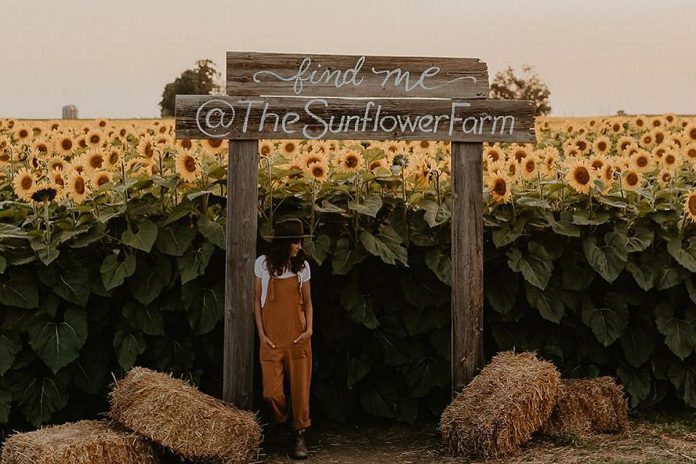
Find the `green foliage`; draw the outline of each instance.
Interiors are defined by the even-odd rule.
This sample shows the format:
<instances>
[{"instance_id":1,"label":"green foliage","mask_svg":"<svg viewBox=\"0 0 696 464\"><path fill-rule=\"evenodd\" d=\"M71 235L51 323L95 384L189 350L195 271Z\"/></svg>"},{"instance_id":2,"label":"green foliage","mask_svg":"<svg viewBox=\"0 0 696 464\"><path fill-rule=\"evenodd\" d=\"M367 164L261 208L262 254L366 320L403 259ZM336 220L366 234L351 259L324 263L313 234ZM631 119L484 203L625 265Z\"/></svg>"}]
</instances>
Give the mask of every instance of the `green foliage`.
<instances>
[{"instance_id":1,"label":"green foliage","mask_svg":"<svg viewBox=\"0 0 696 464\"><path fill-rule=\"evenodd\" d=\"M86 398L104 403L111 380L137 364L194 378L211 393L221 394L224 304L225 222L222 205L210 202L210 185L176 205L166 205L144 185L129 190L129 204L100 205L100 209L50 210L54 218L60 216L49 242L28 240L35 217L30 209L17 210L14 225L0 224L3 252L0 264L0 422L9 428L21 422L38 426L64 416L74 402ZM696 278L696 242L671 200L655 198L653 206L633 210L618 198L595 202L590 212L579 197L528 198L513 205L493 204L485 206L484 256L485 334L487 355L506 349L535 350L558 365L565 376L617 375L636 407L653 405L670 396L696 408ZM275 217L308 217L315 238L304 243L312 264L316 359L318 367L311 391L319 410L348 421L355 410L410 423L425 415L438 415L449 401L450 357L450 296L453 283L450 250L451 193L446 189L420 191L408 196L383 188L375 182L359 197L343 184L327 189L298 181L272 190ZM259 231L268 230L270 210L260 204ZM259 199L265 198L265 179L261 176Z\"/></svg>"},{"instance_id":2,"label":"green foliage","mask_svg":"<svg viewBox=\"0 0 696 464\"><path fill-rule=\"evenodd\" d=\"M162 95L162 99L159 104L161 108L161 117L174 117L175 101L175 95L207 95L219 89L219 85L214 81L219 75L215 68L215 63L209 59L197 60L195 68L186 70L172 82L167 84L164 89Z\"/></svg>"}]
</instances>

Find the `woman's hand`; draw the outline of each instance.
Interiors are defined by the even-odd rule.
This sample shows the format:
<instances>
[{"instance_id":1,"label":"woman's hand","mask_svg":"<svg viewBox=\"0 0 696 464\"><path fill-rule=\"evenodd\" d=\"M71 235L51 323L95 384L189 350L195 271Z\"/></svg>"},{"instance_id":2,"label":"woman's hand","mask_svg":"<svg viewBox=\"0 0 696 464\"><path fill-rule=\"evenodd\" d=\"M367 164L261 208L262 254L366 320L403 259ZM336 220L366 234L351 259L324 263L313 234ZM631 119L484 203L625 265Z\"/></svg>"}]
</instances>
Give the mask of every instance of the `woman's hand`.
<instances>
[{"instance_id":1,"label":"woman's hand","mask_svg":"<svg viewBox=\"0 0 696 464\"><path fill-rule=\"evenodd\" d=\"M312 330L310 329L307 330L299 335L294 341L293 343L297 343L302 340L306 338L310 338L312 334Z\"/></svg>"},{"instance_id":2,"label":"woman's hand","mask_svg":"<svg viewBox=\"0 0 696 464\"><path fill-rule=\"evenodd\" d=\"M265 335L261 337L261 342L264 343L272 348L275 348L275 344L266 336Z\"/></svg>"}]
</instances>

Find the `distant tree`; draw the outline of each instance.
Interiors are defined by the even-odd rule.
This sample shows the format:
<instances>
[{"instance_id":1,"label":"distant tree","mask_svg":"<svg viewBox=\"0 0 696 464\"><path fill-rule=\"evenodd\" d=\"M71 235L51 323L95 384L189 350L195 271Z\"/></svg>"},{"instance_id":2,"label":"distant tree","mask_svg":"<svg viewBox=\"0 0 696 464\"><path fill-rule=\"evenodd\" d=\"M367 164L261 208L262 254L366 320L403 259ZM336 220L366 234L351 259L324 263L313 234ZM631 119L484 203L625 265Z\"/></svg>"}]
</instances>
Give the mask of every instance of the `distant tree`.
<instances>
[{"instance_id":1,"label":"distant tree","mask_svg":"<svg viewBox=\"0 0 696 464\"><path fill-rule=\"evenodd\" d=\"M178 77L172 82L167 84L164 89L160 104L162 117L169 117L174 116L175 108L175 96L178 94L189 94L204 95L211 94L220 90L220 86L215 80L221 75L215 68L215 63L209 59L202 59L197 61L194 69L187 69Z\"/></svg>"},{"instance_id":2,"label":"distant tree","mask_svg":"<svg viewBox=\"0 0 696 464\"><path fill-rule=\"evenodd\" d=\"M490 98L503 99L511 99L530 100L535 102L537 116L550 114L551 109L549 102L550 91L548 87L534 71L532 66L526 65L522 67L523 75L520 76L516 75L512 67L508 66L504 71L498 72L495 76L491 85L490 94Z\"/></svg>"}]
</instances>

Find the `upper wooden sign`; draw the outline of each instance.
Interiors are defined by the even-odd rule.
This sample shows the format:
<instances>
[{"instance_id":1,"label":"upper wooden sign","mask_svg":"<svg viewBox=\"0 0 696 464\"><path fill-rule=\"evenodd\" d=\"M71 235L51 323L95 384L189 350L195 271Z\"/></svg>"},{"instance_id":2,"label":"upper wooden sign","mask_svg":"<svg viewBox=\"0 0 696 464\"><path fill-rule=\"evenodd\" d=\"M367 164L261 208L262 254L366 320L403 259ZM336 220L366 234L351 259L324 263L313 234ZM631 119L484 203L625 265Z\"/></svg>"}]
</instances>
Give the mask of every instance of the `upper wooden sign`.
<instances>
[{"instance_id":1,"label":"upper wooden sign","mask_svg":"<svg viewBox=\"0 0 696 464\"><path fill-rule=\"evenodd\" d=\"M349 97L394 98L414 97L429 98L482 99L489 95L488 73L486 63L473 58L401 57L350 55L293 54L239 52L227 52L226 90L228 95Z\"/></svg>"}]
</instances>

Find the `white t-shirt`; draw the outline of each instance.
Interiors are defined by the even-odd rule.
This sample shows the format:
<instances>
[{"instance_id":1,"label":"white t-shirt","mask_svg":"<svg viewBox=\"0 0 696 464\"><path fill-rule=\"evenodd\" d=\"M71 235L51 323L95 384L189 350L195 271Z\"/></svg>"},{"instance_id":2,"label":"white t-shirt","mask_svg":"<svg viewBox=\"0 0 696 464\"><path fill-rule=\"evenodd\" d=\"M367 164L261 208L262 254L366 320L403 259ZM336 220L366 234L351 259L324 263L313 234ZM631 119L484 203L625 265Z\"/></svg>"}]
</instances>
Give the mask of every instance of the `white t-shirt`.
<instances>
[{"instance_id":1,"label":"white t-shirt","mask_svg":"<svg viewBox=\"0 0 696 464\"><path fill-rule=\"evenodd\" d=\"M263 308L266 299L268 286L270 279L270 272L267 266L266 257L265 255L261 255L256 260L254 266L255 276L261 278L262 284L261 304ZM305 260L303 269L297 274L288 269L280 276L275 278L284 278L297 277L301 284L311 279L311 273L308 261Z\"/></svg>"}]
</instances>

